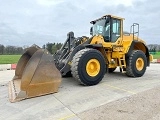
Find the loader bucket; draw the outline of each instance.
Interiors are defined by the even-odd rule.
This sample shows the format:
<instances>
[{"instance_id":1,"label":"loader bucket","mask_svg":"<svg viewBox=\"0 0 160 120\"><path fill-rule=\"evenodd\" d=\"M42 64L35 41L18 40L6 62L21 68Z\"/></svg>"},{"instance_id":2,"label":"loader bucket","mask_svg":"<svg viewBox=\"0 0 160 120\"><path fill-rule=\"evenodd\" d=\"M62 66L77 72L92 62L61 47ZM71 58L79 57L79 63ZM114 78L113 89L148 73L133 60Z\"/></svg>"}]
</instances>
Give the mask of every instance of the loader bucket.
<instances>
[{"instance_id":1,"label":"loader bucket","mask_svg":"<svg viewBox=\"0 0 160 120\"><path fill-rule=\"evenodd\" d=\"M15 72L15 76L13 78L9 83L9 98L10 102L14 102L19 101L24 99L53 93L58 92L58 88L61 82L61 75L59 71L55 66L54 61L52 56L47 50L41 49L37 47L31 47L23 54L18 62Z\"/></svg>"}]
</instances>

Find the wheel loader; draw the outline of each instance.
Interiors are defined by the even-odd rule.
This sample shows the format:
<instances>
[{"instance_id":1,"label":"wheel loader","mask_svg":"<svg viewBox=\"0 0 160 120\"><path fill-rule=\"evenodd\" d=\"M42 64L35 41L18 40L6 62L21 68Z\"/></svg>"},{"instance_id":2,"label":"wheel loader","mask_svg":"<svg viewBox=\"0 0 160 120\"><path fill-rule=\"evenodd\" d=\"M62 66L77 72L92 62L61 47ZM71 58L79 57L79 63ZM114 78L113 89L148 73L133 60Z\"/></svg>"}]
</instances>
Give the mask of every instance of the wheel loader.
<instances>
[{"instance_id":1,"label":"wheel loader","mask_svg":"<svg viewBox=\"0 0 160 120\"><path fill-rule=\"evenodd\" d=\"M99 83L103 78L106 72L113 72L119 66L120 71L130 77L139 77L143 76L146 70L146 67L150 65L150 61L154 58L149 53L149 51L144 41L139 38L139 24L135 23L131 26L130 33L123 32L123 22L124 18L119 17L111 15L105 15L100 18L89 22L93 25L90 30L91 37L84 36L76 38L73 32L69 32L67 35L67 39L61 48L52 56L47 50L41 49L37 47L32 47L27 50L22 56L19 61L17 67L15 71L15 76L12 81L9 82L9 97L11 102L15 102L24 99L37 96L58 92L58 88L60 84L61 80L61 75L63 77L68 76L72 76L82 84L88 86L95 85Z\"/></svg>"}]
</instances>

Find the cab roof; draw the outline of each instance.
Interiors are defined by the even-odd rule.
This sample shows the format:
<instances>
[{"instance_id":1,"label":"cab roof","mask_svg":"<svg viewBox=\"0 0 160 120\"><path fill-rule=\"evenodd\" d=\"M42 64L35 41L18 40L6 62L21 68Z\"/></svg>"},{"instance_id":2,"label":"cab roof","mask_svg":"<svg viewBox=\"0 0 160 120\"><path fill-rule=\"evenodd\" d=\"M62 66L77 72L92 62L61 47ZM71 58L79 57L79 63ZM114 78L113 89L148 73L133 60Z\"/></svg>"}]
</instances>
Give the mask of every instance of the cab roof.
<instances>
[{"instance_id":1,"label":"cab roof","mask_svg":"<svg viewBox=\"0 0 160 120\"><path fill-rule=\"evenodd\" d=\"M105 18L108 17L116 18L117 19L124 20L124 18L112 15L108 14L103 16L102 17L92 21L89 23L93 24L97 21Z\"/></svg>"}]
</instances>

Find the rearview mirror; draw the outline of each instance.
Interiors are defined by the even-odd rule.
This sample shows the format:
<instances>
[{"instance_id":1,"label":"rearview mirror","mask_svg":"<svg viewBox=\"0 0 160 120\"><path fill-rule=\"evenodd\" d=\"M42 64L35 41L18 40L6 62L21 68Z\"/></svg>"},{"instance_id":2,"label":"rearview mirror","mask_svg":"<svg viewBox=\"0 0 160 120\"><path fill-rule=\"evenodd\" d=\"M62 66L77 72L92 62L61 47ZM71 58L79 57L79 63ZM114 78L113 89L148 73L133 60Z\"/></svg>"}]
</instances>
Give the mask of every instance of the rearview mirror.
<instances>
[{"instance_id":1,"label":"rearview mirror","mask_svg":"<svg viewBox=\"0 0 160 120\"><path fill-rule=\"evenodd\" d=\"M90 35L93 35L93 27L91 27L90 30Z\"/></svg>"}]
</instances>

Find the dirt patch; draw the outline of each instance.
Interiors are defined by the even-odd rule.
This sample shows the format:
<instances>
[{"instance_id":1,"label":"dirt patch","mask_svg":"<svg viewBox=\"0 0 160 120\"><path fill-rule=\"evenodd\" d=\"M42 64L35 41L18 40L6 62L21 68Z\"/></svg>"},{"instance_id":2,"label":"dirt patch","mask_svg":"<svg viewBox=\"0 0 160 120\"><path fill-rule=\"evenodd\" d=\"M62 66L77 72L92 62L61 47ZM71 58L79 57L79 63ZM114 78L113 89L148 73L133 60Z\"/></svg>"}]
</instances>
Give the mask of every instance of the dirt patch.
<instances>
[{"instance_id":1,"label":"dirt patch","mask_svg":"<svg viewBox=\"0 0 160 120\"><path fill-rule=\"evenodd\" d=\"M77 115L81 118L83 120L159 120L160 118L160 91L160 86L155 88L154 88L131 96L120 99L98 107L91 110L86 111Z\"/></svg>"}]
</instances>

